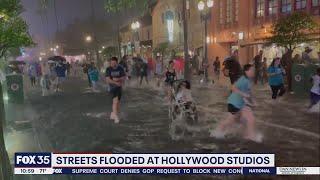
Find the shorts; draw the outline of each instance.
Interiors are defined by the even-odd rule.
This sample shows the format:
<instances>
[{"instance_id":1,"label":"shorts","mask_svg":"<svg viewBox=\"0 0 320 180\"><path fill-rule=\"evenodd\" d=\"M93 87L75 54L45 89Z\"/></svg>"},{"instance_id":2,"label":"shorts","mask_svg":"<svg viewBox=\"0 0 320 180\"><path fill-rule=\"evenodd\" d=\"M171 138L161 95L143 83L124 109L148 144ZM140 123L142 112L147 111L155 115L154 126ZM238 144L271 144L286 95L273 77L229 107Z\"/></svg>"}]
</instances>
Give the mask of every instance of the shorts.
<instances>
[{"instance_id":1,"label":"shorts","mask_svg":"<svg viewBox=\"0 0 320 180\"><path fill-rule=\"evenodd\" d=\"M112 97L113 99L117 97L119 101L120 99L121 101L122 91L122 87L112 87L111 89L110 87L110 92L112 95Z\"/></svg>"},{"instance_id":2,"label":"shorts","mask_svg":"<svg viewBox=\"0 0 320 180\"><path fill-rule=\"evenodd\" d=\"M175 83L171 82L165 81L165 85L168 87L173 87L173 84Z\"/></svg>"},{"instance_id":3,"label":"shorts","mask_svg":"<svg viewBox=\"0 0 320 180\"><path fill-rule=\"evenodd\" d=\"M239 112L240 112L241 109L238 108L231 104L228 104L228 112L229 112L234 115L235 114Z\"/></svg>"},{"instance_id":4,"label":"shorts","mask_svg":"<svg viewBox=\"0 0 320 180\"><path fill-rule=\"evenodd\" d=\"M58 84L60 84L64 82L66 78L64 77L58 77Z\"/></svg>"},{"instance_id":5,"label":"shorts","mask_svg":"<svg viewBox=\"0 0 320 180\"><path fill-rule=\"evenodd\" d=\"M313 105L317 104L320 100L320 95L312 92L310 92L310 95L311 105Z\"/></svg>"}]
</instances>

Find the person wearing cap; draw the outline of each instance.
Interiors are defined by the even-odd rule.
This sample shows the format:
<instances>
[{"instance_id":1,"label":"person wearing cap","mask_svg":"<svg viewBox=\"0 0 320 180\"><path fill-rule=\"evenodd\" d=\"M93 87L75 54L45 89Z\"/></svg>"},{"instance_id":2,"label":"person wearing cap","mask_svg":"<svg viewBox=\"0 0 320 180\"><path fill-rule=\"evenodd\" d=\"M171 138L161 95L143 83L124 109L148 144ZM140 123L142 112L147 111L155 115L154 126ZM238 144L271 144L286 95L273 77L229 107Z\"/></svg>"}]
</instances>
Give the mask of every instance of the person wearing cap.
<instances>
[{"instance_id":1,"label":"person wearing cap","mask_svg":"<svg viewBox=\"0 0 320 180\"><path fill-rule=\"evenodd\" d=\"M305 62L310 64L311 62L312 64L312 60L309 54L310 54L311 51L312 53L312 49L310 47L306 47L304 52L302 54L302 60L305 61Z\"/></svg>"}]
</instances>

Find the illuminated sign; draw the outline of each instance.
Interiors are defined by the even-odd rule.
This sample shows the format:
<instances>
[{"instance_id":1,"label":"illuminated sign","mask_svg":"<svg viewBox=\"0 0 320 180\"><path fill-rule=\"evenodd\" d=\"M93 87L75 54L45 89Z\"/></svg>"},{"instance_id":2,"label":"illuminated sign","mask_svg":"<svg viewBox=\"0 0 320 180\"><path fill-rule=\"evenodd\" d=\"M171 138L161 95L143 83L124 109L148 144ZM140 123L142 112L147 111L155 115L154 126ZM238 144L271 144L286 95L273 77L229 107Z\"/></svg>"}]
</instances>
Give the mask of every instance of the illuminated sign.
<instances>
[{"instance_id":1,"label":"illuminated sign","mask_svg":"<svg viewBox=\"0 0 320 180\"><path fill-rule=\"evenodd\" d=\"M174 20L174 15L172 11L167 11L166 14L167 27L168 33L168 38L169 42L173 42L174 25L173 18Z\"/></svg>"}]
</instances>

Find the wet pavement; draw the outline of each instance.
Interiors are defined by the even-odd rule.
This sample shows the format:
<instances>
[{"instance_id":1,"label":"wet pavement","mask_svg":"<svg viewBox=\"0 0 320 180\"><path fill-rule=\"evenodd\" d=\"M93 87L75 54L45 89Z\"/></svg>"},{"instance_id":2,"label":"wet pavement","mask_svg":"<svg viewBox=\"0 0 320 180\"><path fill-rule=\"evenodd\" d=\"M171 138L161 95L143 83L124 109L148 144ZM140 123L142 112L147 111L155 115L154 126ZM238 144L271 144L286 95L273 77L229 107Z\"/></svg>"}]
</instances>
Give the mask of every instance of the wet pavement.
<instances>
[{"instance_id":1,"label":"wet pavement","mask_svg":"<svg viewBox=\"0 0 320 180\"><path fill-rule=\"evenodd\" d=\"M177 141L173 139L173 135L169 133L170 121L168 117L168 110L163 93L159 88L130 86L125 88L121 108L121 124L115 124L108 119L111 108L111 96L105 92L97 93L92 93L86 89L86 82L78 79L69 79L64 86L64 92L45 97L40 96L40 92L36 90L31 91L27 94L26 109L26 114L37 114L31 116L31 126L25 128L24 133L29 131L37 147L29 151L70 152L126 152L147 152L213 153L225 152L234 153L266 152L276 154L276 166L320 166L319 148L320 132L319 115L304 113L307 105L307 100L286 95L278 104L272 104L269 99L270 93L267 87L257 87L255 91L259 106L254 109L257 120L257 128L264 138L262 143L250 142L242 139L239 134L231 135L225 139L220 140L209 137L210 130L214 128L218 122L226 116L226 96L228 91L224 87L217 85L205 87L197 85L193 88L193 94L197 102L200 116L198 125L189 128L191 133ZM67 177L62 176L56 177L38 177L42 179L108 179L141 179L143 176L137 177L124 176L116 177ZM187 177L177 176L168 179L249 179L238 177L220 177L198 176ZM33 179L37 177L20 176L15 179ZM160 179L163 177L146 177L143 179ZM20 138L22 143L27 141ZM268 176L263 179L270 179ZM287 179L286 176L280 179Z\"/></svg>"}]
</instances>

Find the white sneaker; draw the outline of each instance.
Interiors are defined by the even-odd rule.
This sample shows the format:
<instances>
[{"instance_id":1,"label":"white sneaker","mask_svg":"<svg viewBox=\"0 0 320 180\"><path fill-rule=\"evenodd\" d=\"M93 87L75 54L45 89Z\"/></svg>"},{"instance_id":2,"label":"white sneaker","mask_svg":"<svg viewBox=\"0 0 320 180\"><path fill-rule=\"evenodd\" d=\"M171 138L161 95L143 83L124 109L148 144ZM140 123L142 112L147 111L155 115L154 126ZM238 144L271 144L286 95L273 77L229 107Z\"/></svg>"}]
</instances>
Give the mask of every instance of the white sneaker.
<instances>
[{"instance_id":1,"label":"white sneaker","mask_svg":"<svg viewBox=\"0 0 320 180\"><path fill-rule=\"evenodd\" d=\"M110 119L113 120L115 120L115 114L112 112L110 115Z\"/></svg>"},{"instance_id":2,"label":"white sneaker","mask_svg":"<svg viewBox=\"0 0 320 180\"><path fill-rule=\"evenodd\" d=\"M120 120L118 116L119 115L114 115L114 123L117 124L121 121Z\"/></svg>"}]
</instances>

